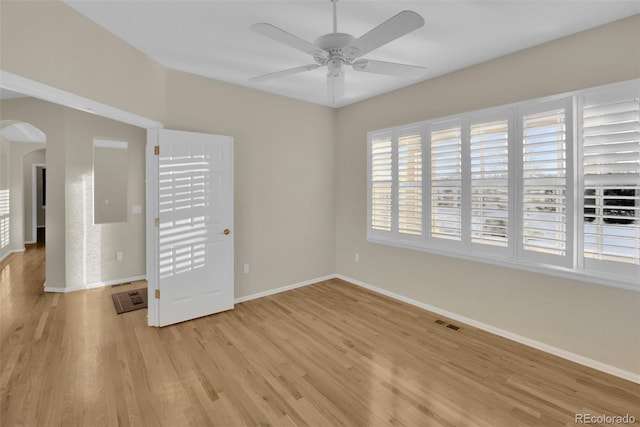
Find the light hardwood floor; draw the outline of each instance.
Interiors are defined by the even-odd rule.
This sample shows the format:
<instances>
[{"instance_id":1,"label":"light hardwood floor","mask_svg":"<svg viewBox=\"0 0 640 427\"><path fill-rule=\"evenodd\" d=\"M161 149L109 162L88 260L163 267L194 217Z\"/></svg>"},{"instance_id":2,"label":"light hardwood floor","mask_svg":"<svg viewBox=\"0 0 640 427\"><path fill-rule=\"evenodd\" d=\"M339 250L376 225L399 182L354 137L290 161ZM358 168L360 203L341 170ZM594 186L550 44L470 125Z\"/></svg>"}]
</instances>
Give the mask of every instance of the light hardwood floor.
<instances>
[{"instance_id":1,"label":"light hardwood floor","mask_svg":"<svg viewBox=\"0 0 640 427\"><path fill-rule=\"evenodd\" d=\"M44 277L44 250L36 247L23 254L13 254L1 265L0 302L0 425L5 426L287 426L574 426L574 413L618 415L632 414L640 425L640 385L601 373L464 325L457 331L435 322L441 317L336 279L236 305L235 310L160 329L146 327L146 309L116 316L109 293L145 286L143 282L116 288L103 288L66 294L45 294L42 289Z\"/></svg>"}]
</instances>

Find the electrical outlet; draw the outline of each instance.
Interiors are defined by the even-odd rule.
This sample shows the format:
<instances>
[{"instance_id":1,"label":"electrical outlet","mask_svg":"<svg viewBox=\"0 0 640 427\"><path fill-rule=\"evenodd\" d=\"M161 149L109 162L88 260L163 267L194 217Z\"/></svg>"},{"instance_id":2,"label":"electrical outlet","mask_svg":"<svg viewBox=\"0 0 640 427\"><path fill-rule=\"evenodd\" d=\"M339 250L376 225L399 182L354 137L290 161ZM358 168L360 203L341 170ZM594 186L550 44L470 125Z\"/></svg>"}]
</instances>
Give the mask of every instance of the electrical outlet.
<instances>
[{"instance_id":1,"label":"electrical outlet","mask_svg":"<svg viewBox=\"0 0 640 427\"><path fill-rule=\"evenodd\" d=\"M123 252L116 252L116 260L118 261L122 261L123 259Z\"/></svg>"},{"instance_id":2,"label":"electrical outlet","mask_svg":"<svg viewBox=\"0 0 640 427\"><path fill-rule=\"evenodd\" d=\"M243 266L243 272L245 273L249 273L250 269L248 262L247 264L246 262Z\"/></svg>"},{"instance_id":3,"label":"electrical outlet","mask_svg":"<svg viewBox=\"0 0 640 427\"><path fill-rule=\"evenodd\" d=\"M360 262L360 257L359 253L355 253L354 256L354 261L356 262Z\"/></svg>"}]
</instances>

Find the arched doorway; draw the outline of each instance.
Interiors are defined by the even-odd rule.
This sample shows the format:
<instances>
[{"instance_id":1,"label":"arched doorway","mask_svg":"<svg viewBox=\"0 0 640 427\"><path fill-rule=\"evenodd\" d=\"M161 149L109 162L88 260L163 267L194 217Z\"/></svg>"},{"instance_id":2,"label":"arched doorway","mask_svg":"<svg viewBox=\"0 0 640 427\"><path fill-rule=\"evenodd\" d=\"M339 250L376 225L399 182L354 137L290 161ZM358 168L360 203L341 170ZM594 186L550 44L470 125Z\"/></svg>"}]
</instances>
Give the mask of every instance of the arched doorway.
<instances>
[{"instance_id":1,"label":"arched doorway","mask_svg":"<svg viewBox=\"0 0 640 427\"><path fill-rule=\"evenodd\" d=\"M1 120L0 125L0 260L14 252L24 251L27 240L26 228L32 225L31 221L32 211L27 216L25 205L32 206L32 200L27 203L26 196L32 199L32 188L26 189L26 182L31 186L32 180L32 166L25 167L27 161L36 161L40 164L46 164L45 159L46 135L40 129L29 123L17 120ZM31 154L38 151L37 155ZM30 229L29 235L33 234Z\"/></svg>"}]
</instances>

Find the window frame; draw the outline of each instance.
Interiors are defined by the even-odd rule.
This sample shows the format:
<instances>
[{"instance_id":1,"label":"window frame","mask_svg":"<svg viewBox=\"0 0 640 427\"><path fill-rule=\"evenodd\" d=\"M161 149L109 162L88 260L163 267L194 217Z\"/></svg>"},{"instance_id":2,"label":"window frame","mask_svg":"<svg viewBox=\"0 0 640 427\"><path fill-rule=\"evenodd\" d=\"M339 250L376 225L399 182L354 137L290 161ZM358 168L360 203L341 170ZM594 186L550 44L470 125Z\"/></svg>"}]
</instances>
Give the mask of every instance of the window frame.
<instances>
[{"instance_id":1,"label":"window frame","mask_svg":"<svg viewBox=\"0 0 640 427\"><path fill-rule=\"evenodd\" d=\"M584 181L582 173L582 101L584 96L602 92L640 91L640 78L493 107L367 132L367 242L414 250L576 280L630 290L640 291L640 265L619 263L603 261L594 269L592 259L586 260L583 253L584 211ZM566 253L562 260L547 259L546 254L525 255L522 243L523 214L522 205L523 166L522 149L522 118L526 112L542 110L548 106L561 106L565 107L566 145ZM417 239L406 239L397 234L397 225L389 232L376 232L371 229L371 144L372 136L381 132L390 132L395 136L394 165L392 189L397 201L397 139L399 129L422 126L422 162L422 236L409 236ZM509 179L508 194L508 247L503 247L473 242L471 238L472 221L471 166L470 133L472 124L506 119L509 125L508 172ZM431 237L431 133L434 124L450 122L458 119L461 127L462 149L462 218L461 241L450 241ZM391 213L397 217L397 204ZM606 264L615 264L614 268L606 268Z\"/></svg>"}]
</instances>

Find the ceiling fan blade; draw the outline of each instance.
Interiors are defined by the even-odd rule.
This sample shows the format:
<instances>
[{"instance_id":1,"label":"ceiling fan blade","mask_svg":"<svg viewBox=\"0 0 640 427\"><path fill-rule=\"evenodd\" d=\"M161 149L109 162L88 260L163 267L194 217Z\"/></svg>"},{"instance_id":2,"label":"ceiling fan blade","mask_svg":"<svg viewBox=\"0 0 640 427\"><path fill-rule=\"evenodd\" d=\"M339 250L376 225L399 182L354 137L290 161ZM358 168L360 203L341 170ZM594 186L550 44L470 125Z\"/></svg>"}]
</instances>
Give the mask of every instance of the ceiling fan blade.
<instances>
[{"instance_id":1,"label":"ceiling fan blade","mask_svg":"<svg viewBox=\"0 0 640 427\"><path fill-rule=\"evenodd\" d=\"M252 82L260 82L295 74L307 71L315 70L321 66L317 64L310 64L302 66L284 70L270 73L250 78L249 81Z\"/></svg>"},{"instance_id":2,"label":"ceiling fan blade","mask_svg":"<svg viewBox=\"0 0 640 427\"><path fill-rule=\"evenodd\" d=\"M350 47L357 50L352 53L356 56L361 56L419 28L423 26L425 22L423 18L416 12L406 10L401 12L374 28L351 43Z\"/></svg>"},{"instance_id":3,"label":"ceiling fan blade","mask_svg":"<svg viewBox=\"0 0 640 427\"><path fill-rule=\"evenodd\" d=\"M302 39L277 27L267 23L256 23L249 28L255 32L256 32L306 53L313 54L318 52L322 52L324 51L313 44Z\"/></svg>"},{"instance_id":4,"label":"ceiling fan blade","mask_svg":"<svg viewBox=\"0 0 640 427\"><path fill-rule=\"evenodd\" d=\"M426 68L418 66L374 60L361 59L352 63L352 66L355 71L359 71L372 73L389 75L398 77L417 78L423 76L426 70Z\"/></svg>"},{"instance_id":5,"label":"ceiling fan blade","mask_svg":"<svg viewBox=\"0 0 640 427\"><path fill-rule=\"evenodd\" d=\"M330 73L327 74L327 85L328 95L333 104L338 99L343 96L344 92L345 84L345 75L344 70L338 74L334 75Z\"/></svg>"}]
</instances>

